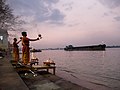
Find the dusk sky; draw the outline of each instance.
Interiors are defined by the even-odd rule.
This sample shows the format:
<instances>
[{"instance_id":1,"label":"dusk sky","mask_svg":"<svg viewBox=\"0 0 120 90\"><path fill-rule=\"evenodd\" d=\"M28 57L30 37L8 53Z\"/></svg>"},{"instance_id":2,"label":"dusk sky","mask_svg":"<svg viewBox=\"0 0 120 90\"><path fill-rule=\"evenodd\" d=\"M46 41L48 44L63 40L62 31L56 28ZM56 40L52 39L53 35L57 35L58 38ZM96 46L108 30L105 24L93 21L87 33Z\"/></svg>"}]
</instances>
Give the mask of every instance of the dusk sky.
<instances>
[{"instance_id":1,"label":"dusk sky","mask_svg":"<svg viewBox=\"0 0 120 90\"><path fill-rule=\"evenodd\" d=\"M39 33L42 34L43 38L39 41L33 42L31 42L31 46L35 48L41 48L60 47L64 47L67 45L80 46L87 45L100 44L104 43L107 45L120 45L120 0L8 0L8 2L13 10L14 14L19 16L27 23L22 26L23 29L20 29L20 32L15 32L17 38L18 38L22 35L19 33L26 30L28 33L28 37L31 38L36 38Z\"/></svg>"}]
</instances>

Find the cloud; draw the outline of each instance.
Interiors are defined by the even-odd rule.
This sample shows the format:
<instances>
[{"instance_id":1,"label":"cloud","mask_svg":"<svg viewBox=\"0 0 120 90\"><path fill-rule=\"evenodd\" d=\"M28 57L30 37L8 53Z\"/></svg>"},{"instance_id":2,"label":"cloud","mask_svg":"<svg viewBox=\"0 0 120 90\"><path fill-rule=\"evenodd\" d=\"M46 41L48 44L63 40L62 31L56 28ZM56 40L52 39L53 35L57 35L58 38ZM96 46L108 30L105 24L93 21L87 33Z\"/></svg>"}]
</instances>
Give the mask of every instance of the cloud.
<instances>
[{"instance_id":1,"label":"cloud","mask_svg":"<svg viewBox=\"0 0 120 90\"><path fill-rule=\"evenodd\" d=\"M117 21L120 21L120 16L116 17L113 18Z\"/></svg>"},{"instance_id":2,"label":"cloud","mask_svg":"<svg viewBox=\"0 0 120 90\"><path fill-rule=\"evenodd\" d=\"M25 18L31 17L33 18L31 22L33 21L34 22L36 21L41 23L44 22L49 22L51 24L56 24L63 23L62 20L63 22L65 15L63 13L62 14L60 10L55 8L55 7L52 6L60 1L58 0L9 0L9 4L10 2L11 7L13 7L15 14L22 16L24 16L24 18L27 17Z\"/></svg>"},{"instance_id":3,"label":"cloud","mask_svg":"<svg viewBox=\"0 0 120 90\"><path fill-rule=\"evenodd\" d=\"M105 16L109 16L109 14L105 12L104 15Z\"/></svg>"},{"instance_id":4,"label":"cloud","mask_svg":"<svg viewBox=\"0 0 120 90\"><path fill-rule=\"evenodd\" d=\"M68 3L63 4L63 8L64 7L66 11L71 11L72 9L72 5L75 3L71 2L68 2L70 3L66 2Z\"/></svg>"},{"instance_id":5,"label":"cloud","mask_svg":"<svg viewBox=\"0 0 120 90\"><path fill-rule=\"evenodd\" d=\"M120 6L120 0L98 0L100 3L109 8L115 8Z\"/></svg>"},{"instance_id":6,"label":"cloud","mask_svg":"<svg viewBox=\"0 0 120 90\"><path fill-rule=\"evenodd\" d=\"M53 24L58 24L63 23L63 21L64 17L66 16L57 9L54 9L50 11L51 13L44 15L43 14L38 12L38 13L35 14L35 21L42 22L47 22ZM44 14L45 14L45 13L44 12ZM50 15L49 16L49 14L50 14Z\"/></svg>"},{"instance_id":7,"label":"cloud","mask_svg":"<svg viewBox=\"0 0 120 90\"><path fill-rule=\"evenodd\" d=\"M105 12L104 15L104 16L111 17L113 18L111 19L114 19L116 21L120 21L120 11L119 13L120 5L120 0L98 0L103 6L107 7L110 11Z\"/></svg>"}]
</instances>

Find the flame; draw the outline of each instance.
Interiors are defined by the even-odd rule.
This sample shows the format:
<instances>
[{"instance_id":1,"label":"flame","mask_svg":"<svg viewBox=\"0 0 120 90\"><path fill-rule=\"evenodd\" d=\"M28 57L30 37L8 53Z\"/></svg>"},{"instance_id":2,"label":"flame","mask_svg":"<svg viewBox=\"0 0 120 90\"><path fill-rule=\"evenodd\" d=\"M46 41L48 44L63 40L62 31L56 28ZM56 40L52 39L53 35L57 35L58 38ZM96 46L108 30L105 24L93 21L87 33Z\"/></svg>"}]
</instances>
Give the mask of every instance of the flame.
<instances>
[{"instance_id":1,"label":"flame","mask_svg":"<svg viewBox=\"0 0 120 90\"><path fill-rule=\"evenodd\" d=\"M32 53L32 57L30 58L35 59L36 59L36 58L33 52Z\"/></svg>"}]
</instances>

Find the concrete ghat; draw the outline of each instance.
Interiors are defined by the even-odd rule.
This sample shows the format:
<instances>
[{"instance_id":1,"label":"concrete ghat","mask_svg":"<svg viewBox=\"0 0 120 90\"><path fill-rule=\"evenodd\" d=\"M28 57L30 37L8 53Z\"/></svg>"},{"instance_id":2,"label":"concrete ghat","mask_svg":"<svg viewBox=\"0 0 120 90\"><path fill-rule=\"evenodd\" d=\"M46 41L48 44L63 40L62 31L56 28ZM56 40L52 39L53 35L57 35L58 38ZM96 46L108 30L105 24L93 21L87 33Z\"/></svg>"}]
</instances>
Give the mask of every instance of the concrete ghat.
<instances>
[{"instance_id":1,"label":"concrete ghat","mask_svg":"<svg viewBox=\"0 0 120 90\"><path fill-rule=\"evenodd\" d=\"M14 69L12 65L11 65L9 61L10 57L8 56L4 57L6 58L1 58L0 61L0 90L29 90L29 89L25 84L18 74Z\"/></svg>"},{"instance_id":2,"label":"concrete ghat","mask_svg":"<svg viewBox=\"0 0 120 90\"><path fill-rule=\"evenodd\" d=\"M33 76L30 72L26 77L24 74L20 74L21 77L26 84L29 88L31 90L90 90L84 87L80 86L79 86L63 79L55 75L48 73L45 71L41 71L36 73L39 75L37 77L33 77Z\"/></svg>"}]
</instances>

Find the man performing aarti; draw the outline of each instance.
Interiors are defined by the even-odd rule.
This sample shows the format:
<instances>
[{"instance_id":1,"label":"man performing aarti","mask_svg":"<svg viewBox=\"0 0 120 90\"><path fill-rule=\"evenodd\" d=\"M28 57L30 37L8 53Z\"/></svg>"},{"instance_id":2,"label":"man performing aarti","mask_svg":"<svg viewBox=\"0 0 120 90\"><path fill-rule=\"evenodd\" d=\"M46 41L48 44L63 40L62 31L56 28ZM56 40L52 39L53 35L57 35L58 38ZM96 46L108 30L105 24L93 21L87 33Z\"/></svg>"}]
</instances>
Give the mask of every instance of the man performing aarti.
<instances>
[{"instance_id":1,"label":"man performing aarti","mask_svg":"<svg viewBox=\"0 0 120 90\"><path fill-rule=\"evenodd\" d=\"M22 50L22 60L24 65L27 65L30 61L30 49L29 45L30 41L35 41L39 40L39 38L40 36L40 40L42 38L41 35L37 35L39 36L37 39L31 39L27 37L27 33L26 32L22 32L22 36L24 37L21 37L22 43L22 47L23 45Z\"/></svg>"}]
</instances>

